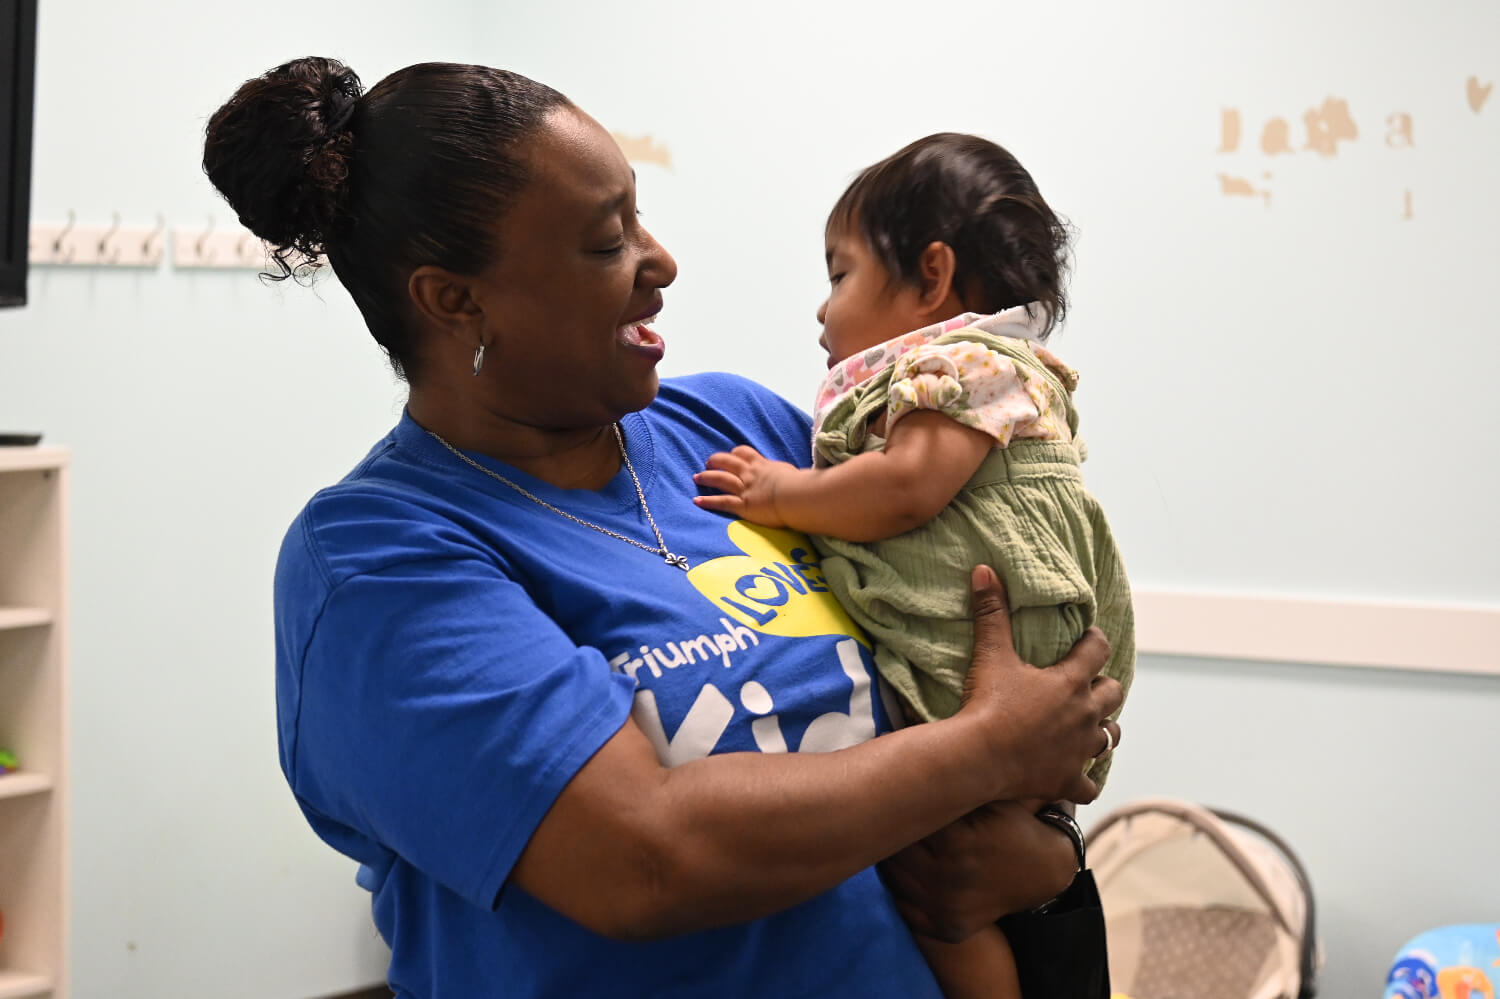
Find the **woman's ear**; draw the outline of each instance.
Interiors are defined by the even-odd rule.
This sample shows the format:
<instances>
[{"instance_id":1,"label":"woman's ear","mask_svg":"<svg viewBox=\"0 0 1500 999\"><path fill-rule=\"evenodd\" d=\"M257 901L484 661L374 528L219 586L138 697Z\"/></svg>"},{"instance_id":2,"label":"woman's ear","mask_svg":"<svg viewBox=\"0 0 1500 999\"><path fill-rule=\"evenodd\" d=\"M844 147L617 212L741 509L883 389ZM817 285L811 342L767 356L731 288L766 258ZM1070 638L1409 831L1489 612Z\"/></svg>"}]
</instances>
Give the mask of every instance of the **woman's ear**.
<instances>
[{"instance_id":1,"label":"woman's ear","mask_svg":"<svg viewBox=\"0 0 1500 999\"><path fill-rule=\"evenodd\" d=\"M414 270L408 282L409 296L418 315L435 328L462 341L465 347L472 350L482 344L483 312L471 294L466 280L444 269L431 265L423 265Z\"/></svg>"},{"instance_id":2,"label":"woman's ear","mask_svg":"<svg viewBox=\"0 0 1500 999\"><path fill-rule=\"evenodd\" d=\"M956 268L956 256L951 246L941 241L933 241L923 251L918 264L918 274L920 281L919 303L925 311L937 312L945 310L958 298L954 284Z\"/></svg>"}]
</instances>

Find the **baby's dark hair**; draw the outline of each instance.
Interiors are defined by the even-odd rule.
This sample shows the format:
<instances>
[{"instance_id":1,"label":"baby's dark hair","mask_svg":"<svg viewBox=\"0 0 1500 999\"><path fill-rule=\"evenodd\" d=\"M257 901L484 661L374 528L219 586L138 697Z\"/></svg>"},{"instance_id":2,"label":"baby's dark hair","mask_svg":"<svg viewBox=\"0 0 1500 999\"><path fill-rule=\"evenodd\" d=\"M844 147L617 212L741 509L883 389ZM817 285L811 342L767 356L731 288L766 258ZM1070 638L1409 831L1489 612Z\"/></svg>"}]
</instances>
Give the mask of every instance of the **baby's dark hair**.
<instances>
[{"instance_id":1,"label":"baby's dark hair","mask_svg":"<svg viewBox=\"0 0 1500 999\"><path fill-rule=\"evenodd\" d=\"M335 59L312 57L293 60L247 82L209 119L202 167L248 229L272 245L273 279L310 274L325 258L358 305L374 338L386 351L396 372L410 380L417 357L406 280L414 268L431 263L461 274L475 274L500 253L493 225L529 179L521 146L553 109L572 105L561 93L518 74L480 66L440 63L416 64L391 74L366 93L356 73Z\"/></svg>"},{"instance_id":2,"label":"baby's dark hair","mask_svg":"<svg viewBox=\"0 0 1500 999\"><path fill-rule=\"evenodd\" d=\"M826 224L829 232L859 233L896 281L918 285L921 255L936 240L952 247L956 260L954 287L967 310L989 313L1036 302L1045 313L1044 338L1064 316L1068 307L1065 285L1071 229L1047 204L1029 173L1002 147L976 135L939 132L916 141L859 174L836 203Z\"/></svg>"}]
</instances>

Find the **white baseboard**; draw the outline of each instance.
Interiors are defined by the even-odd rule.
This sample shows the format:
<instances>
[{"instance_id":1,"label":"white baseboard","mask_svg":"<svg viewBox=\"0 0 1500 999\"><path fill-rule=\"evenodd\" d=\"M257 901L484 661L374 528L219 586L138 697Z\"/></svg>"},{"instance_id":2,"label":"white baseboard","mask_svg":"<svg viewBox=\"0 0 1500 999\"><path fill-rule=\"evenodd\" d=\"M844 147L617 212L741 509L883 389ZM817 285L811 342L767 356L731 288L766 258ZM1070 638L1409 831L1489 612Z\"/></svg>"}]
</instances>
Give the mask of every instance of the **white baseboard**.
<instances>
[{"instance_id":1,"label":"white baseboard","mask_svg":"<svg viewBox=\"0 0 1500 999\"><path fill-rule=\"evenodd\" d=\"M1500 675L1500 607L1344 601L1147 590L1134 593L1138 651L1160 654Z\"/></svg>"}]
</instances>

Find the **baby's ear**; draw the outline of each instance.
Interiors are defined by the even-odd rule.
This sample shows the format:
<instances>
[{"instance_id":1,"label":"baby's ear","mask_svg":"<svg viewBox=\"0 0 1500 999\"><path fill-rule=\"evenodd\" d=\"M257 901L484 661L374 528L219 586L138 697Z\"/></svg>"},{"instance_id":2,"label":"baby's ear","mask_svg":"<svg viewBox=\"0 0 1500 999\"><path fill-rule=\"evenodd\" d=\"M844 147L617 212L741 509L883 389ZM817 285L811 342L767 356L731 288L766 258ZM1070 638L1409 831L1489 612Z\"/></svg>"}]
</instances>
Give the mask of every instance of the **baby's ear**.
<instances>
[{"instance_id":1,"label":"baby's ear","mask_svg":"<svg viewBox=\"0 0 1500 999\"><path fill-rule=\"evenodd\" d=\"M923 250L918 266L921 293L920 300L924 308L937 310L958 293L954 285L956 266L956 256L951 246L942 241L933 241Z\"/></svg>"},{"instance_id":2,"label":"baby's ear","mask_svg":"<svg viewBox=\"0 0 1500 999\"><path fill-rule=\"evenodd\" d=\"M963 311L963 297L958 288L954 287L954 275L959 267L959 259L954 255L953 248L940 240L933 240L922 253L921 260L916 261L916 275L921 283L921 296L919 300L922 310L934 315L943 314L941 318L953 317Z\"/></svg>"}]
</instances>

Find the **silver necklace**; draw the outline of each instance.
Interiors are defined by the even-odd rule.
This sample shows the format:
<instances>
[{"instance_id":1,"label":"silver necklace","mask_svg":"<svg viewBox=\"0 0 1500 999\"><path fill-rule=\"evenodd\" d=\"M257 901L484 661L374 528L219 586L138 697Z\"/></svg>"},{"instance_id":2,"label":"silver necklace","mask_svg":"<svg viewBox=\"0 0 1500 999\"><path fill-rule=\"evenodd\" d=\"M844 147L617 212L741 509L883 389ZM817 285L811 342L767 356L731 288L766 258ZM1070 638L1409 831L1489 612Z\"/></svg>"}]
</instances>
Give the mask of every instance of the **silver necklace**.
<instances>
[{"instance_id":1,"label":"silver necklace","mask_svg":"<svg viewBox=\"0 0 1500 999\"><path fill-rule=\"evenodd\" d=\"M667 564L686 571L690 568L686 558L669 551L645 499L642 487L630 461L619 425L615 423L612 427L622 459L632 481L641 506L655 536L658 546L654 548L607 528L579 518L543 500L511 480L476 462L436 433L427 431L435 440L465 463L485 474L505 484L531 501L569 520L664 558Z\"/></svg>"}]
</instances>

